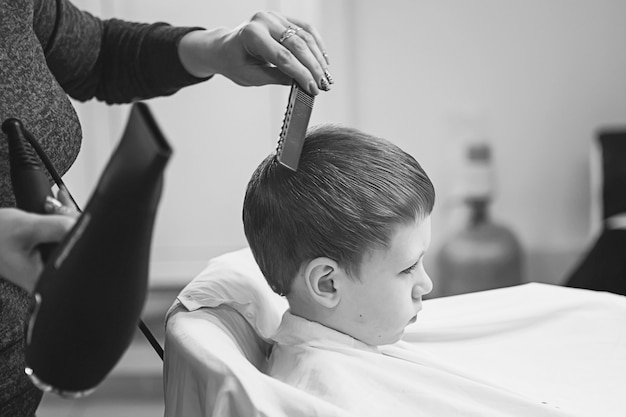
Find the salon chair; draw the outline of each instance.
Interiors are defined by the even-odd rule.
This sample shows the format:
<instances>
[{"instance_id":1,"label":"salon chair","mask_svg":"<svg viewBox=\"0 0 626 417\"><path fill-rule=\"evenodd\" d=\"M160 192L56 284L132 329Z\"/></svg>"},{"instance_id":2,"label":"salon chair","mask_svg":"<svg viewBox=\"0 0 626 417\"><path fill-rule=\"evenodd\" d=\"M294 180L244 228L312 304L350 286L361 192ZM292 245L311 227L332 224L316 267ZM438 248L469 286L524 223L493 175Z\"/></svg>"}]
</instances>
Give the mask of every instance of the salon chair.
<instances>
[{"instance_id":1,"label":"salon chair","mask_svg":"<svg viewBox=\"0 0 626 417\"><path fill-rule=\"evenodd\" d=\"M602 291L606 291L626 296L626 129L618 130L613 130L603 130L598 133L597 140L601 155L602 179L602 229L595 241L567 279L566 285L572 287Z\"/></svg>"}]
</instances>

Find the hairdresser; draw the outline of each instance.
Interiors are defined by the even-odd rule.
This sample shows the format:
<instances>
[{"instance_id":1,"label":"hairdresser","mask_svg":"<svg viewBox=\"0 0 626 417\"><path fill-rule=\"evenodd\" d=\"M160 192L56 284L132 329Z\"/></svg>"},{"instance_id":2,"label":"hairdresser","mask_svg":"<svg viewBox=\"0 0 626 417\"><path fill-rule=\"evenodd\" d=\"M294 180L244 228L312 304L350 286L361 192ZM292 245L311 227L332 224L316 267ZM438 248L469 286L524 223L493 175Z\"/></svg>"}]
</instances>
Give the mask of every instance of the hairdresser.
<instances>
[{"instance_id":1,"label":"hairdresser","mask_svg":"<svg viewBox=\"0 0 626 417\"><path fill-rule=\"evenodd\" d=\"M79 151L82 135L79 121L68 96L83 101L95 98L110 104L128 102L173 94L181 88L205 81L218 73L243 86L257 86L269 84L290 84L293 78L313 95L328 89L331 78L324 46L315 29L306 23L271 12L260 12L235 29L213 29L175 27L162 23L148 25L117 20L101 20L76 8L69 0L0 0L0 122L12 117L19 118L40 143L60 173L65 173L73 163ZM30 294L43 267L37 248L38 243L59 241L72 226L74 218L63 213L73 211L62 206L65 201L62 191L46 208L51 215L37 215L15 210L10 181L6 137L0 134L0 415L33 416L43 395L24 374L24 330L27 319Z\"/></svg>"}]
</instances>

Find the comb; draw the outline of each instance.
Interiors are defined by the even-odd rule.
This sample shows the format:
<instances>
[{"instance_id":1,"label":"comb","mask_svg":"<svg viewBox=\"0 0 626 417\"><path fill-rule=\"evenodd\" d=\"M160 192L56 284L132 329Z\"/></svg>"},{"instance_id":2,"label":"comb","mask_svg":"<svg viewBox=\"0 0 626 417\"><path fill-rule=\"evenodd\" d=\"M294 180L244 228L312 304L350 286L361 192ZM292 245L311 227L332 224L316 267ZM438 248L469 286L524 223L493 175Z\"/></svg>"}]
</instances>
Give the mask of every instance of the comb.
<instances>
[{"instance_id":1,"label":"comb","mask_svg":"<svg viewBox=\"0 0 626 417\"><path fill-rule=\"evenodd\" d=\"M307 129L314 103L314 97L306 92L294 81L289 96L288 103L276 151L277 162L295 172L297 169Z\"/></svg>"}]
</instances>

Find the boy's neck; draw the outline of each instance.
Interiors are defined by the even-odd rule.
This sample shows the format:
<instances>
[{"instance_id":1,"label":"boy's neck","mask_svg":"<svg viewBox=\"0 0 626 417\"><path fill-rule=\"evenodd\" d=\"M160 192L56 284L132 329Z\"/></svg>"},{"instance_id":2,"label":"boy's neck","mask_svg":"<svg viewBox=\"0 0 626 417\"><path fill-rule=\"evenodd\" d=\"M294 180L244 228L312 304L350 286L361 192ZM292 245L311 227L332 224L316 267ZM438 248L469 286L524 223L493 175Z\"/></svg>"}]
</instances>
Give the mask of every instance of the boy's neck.
<instances>
[{"instance_id":1,"label":"boy's neck","mask_svg":"<svg viewBox=\"0 0 626 417\"><path fill-rule=\"evenodd\" d=\"M309 299L308 297L304 296L297 291L292 291L286 296L289 306L290 312L292 314L310 321L316 322L330 328L329 314L332 314L332 312Z\"/></svg>"},{"instance_id":2,"label":"boy's neck","mask_svg":"<svg viewBox=\"0 0 626 417\"><path fill-rule=\"evenodd\" d=\"M311 321L317 321L316 318L318 316L317 312L317 308L310 302L305 299L294 291L292 291L286 296L289 306L290 312L294 315L304 318Z\"/></svg>"}]
</instances>

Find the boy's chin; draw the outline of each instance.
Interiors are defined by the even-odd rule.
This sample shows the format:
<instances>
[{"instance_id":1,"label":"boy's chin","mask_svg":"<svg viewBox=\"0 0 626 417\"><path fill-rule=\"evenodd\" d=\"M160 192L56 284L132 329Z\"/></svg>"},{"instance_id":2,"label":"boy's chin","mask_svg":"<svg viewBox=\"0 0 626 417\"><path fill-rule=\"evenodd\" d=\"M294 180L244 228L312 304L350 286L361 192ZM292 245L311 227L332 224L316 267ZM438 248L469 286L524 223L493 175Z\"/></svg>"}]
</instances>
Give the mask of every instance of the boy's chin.
<instances>
[{"instance_id":1,"label":"boy's chin","mask_svg":"<svg viewBox=\"0 0 626 417\"><path fill-rule=\"evenodd\" d=\"M374 335L366 338L359 339L364 343L373 346L379 346L393 344L401 340L404 333L404 328L402 331L397 334L378 335Z\"/></svg>"}]
</instances>

